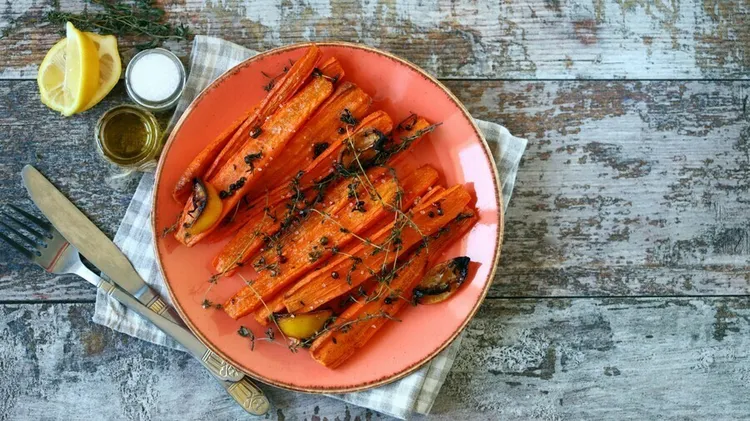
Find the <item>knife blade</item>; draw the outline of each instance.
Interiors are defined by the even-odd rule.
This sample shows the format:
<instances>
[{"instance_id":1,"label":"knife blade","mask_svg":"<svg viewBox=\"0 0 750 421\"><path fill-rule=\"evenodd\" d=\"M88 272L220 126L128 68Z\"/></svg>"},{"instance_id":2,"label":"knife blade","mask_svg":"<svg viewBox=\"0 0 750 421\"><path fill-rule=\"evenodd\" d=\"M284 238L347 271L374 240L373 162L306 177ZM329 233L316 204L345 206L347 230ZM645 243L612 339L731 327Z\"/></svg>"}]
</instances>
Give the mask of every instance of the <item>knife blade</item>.
<instances>
[{"instance_id":1,"label":"knife blade","mask_svg":"<svg viewBox=\"0 0 750 421\"><path fill-rule=\"evenodd\" d=\"M171 312L171 308L148 286L133 267L129 260L111 240L33 166L27 164L22 170L23 183L33 201L52 224L73 246L96 267L110 278L114 283L152 311L172 322L182 326L182 321ZM196 347L202 364L223 379L236 381L242 379L243 373L195 339L193 343L197 342Z\"/></svg>"},{"instance_id":2,"label":"knife blade","mask_svg":"<svg viewBox=\"0 0 750 421\"><path fill-rule=\"evenodd\" d=\"M72 244L96 267L113 279L118 286L126 291L150 309L175 322L181 324L180 320L167 312L168 307L161 299L143 280L126 257L113 242L35 168L27 164L22 171L23 182L29 194L36 205L67 240Z\"/></svg>"}]
</instances>

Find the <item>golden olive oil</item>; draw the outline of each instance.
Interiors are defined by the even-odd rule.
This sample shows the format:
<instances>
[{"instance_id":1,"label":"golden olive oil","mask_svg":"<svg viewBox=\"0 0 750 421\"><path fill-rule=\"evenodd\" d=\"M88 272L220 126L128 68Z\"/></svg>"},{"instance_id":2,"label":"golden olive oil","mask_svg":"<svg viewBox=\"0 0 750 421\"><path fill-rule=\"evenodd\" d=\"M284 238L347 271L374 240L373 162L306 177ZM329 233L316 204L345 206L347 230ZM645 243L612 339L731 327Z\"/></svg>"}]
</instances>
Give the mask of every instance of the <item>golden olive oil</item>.
<instances>
[{"instance_id":1,"label":"golden olive oil","mask_svg":"<svg viewBox=\"0 0 750 421\"><path fill-rule=\"evenodd\" d=\"M161 130L158 122L153 114L142 108L130 105L120 105L109 110L100 118L97 128L97 146L106 159L117 165L125 167L132 167L139 166L155 158L161 150Z\"/></svg>"}]
</instances>

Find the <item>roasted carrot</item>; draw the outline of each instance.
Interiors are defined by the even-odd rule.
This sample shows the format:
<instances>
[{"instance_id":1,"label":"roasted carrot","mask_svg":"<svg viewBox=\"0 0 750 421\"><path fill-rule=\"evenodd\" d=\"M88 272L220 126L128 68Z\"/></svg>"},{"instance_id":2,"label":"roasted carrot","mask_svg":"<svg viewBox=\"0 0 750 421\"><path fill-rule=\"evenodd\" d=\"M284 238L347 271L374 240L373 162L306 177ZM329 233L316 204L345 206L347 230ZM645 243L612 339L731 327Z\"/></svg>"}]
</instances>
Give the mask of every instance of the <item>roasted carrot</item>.
<instances>
[{"instance_id":1,"label":"roasted carrot","mask_svg":"<svg viewBox=\"0 0 750 421\"><path fill-rule=\"evenodd\" d=\"M424 240L426 236L432 235L454 218L472 200L469 194L461 185L456 185L428 201L424 201L414 209L413 214L408 220L394 221L375 235L370 244L364 243L360 244L349 252L349 256L340 256L334 259L319 271L310 274L296 284L292 291L286 295L285 304L289 312L305 312L314 310L334 298L343 294L391 266L398 258L399 254L406 254ZM345 274L337 279L331 279L331 272Z\"/></svg>"},{"instance_id":2,"label":"roasted carrot","mask_svg":"<svg viewBox=\"0 0 750 421\"><path fill-rule=\"evenodd\" d=\"M224 305L224 309L232 318L239 318L262 305L262 300L269 299L331 256L334 249L340 250L356 238L363 239L356 234L366 231L371 226L386 217L395 207L401 210L409 208L417 198L426 192L437 179L438 175L436 170L429 166L424 166L403 180L398 191L396 182L385 169L376 168L368 172L368 177L375 186L378 196L373 197L358 179L346 179L338 185L339 193L329 195L330 205L322 211L313 213L301 226L280 241L284 246L283 264L272 250L264 252L259 259L265 265L272 264L277 273L261 273L253 282L252 288L246 287L238 293ZM349 206L338 205L338 210L330 207L342 202ZM341 196L348 197L348 200L337 199ZM380 174L379 178L373 175Z\"/></svg>"},{"instance_id":3,"label":"roasted carrot","mask_svg":"<svg viewBox=\"0 0 750 421\"><path fill-rule=\"evenodd\" d=\"M256 208L262 204L273 205L290 198L296 192L289 188L289 180L285 183L274 182L275 188L269 192L261 195L252 200L249 206L237 208L237 212L232 214L231 220L224 220L219 227L211 236L220 239L229 234L237 232L239 228L252 219L254 213L249 210ZM337 161L347 135L345 134L331 143L332 146L327 149L316 159L300 171L295 169L295 175L302 174L302 178L298 180L296 188L303 191L307 191L316 187L318 183L333 172L333 165ZM392 122L386 113L376 112L367 117L352 131L351 136L356 141L367 133L372 133L376 130L386 130L390 131ZM288 168L294 168L291 164ZM336 149L330 152L329 149ZM258 183L262 186L265 183Z\"/></svg>"},{"instance_id":4,"label":"roasted carrot","mask_svg":"<svg viewBox=\"0 0 750 421\"><path fill-rule=\"evenodd\" d=\"M260 104L256 112L242 124L216 158L206 172L204 178L209 178L213 176L234 156L239 152L242 147L262 129L267 118L277 111L279 107L291 98L305 83L311 75L320 56L320 52L318 46L312 45L303 56L294 63L288 71L277 80L269 93Z\"/></svg>"},{"instance_id":5,"label":"roasted carrot","mask_svg":"<svg viewBox=\"0 0 750 421\"><path fill-rule=\"evenodd\" d=\"M244 288L224 305L224 309L232 318L239 318L261 306L263 300L269 299L297 279L323 262L332 254L332 250L351 235L351 230L361 230L384 215L382 209L373 209L369 212L353 212L350 204L360 197L365 204L361 206L372 206L372 200L362 185L351 190L347 187L351 181L345 180L336 186L328 197L329 203L320 210L312 211L302 224L277 241L281 248L270 247L252 262L259 274L252 285ZM386 200L394 200L398 187L396 182L389 178L390 183L380 184L380 179L373 177L379 185L378 194ZM381 180L387 175L386 171L378 168L372 171L380 173ZM349 198L349 191L358 191L353 198ZM334 215L343 215L343 218L334 218Z\"/></svg>"},{"instance_id":6,"label":"roasted carrot","mask_svg":"<svg viewBox=\"0 0 750 421\"><path fill-rule=\"evenodd\" d=\"M282 76L259 106L248 111L217 137L198 154L188 166L175 187L173 194L174 198L178 201L188 193L194 178L209 178L218 167L225 157L231 155L241 143L247 139L248 131L253 128L258 126L282 104L294 95L314 69L315 62L319 59L320 53L318 48L313 45L300 60L296 62L286 74ZM336 72L337 68L330 71Z\"/></svg>"},{"instance_id":7,"label":"roasted carrot","mask_svg":"<svg viewBox=\"0 0 750 421\"><path fill-rule=\"evenodd\" d=\"M216 275L230 276L252 256L256 254L281 228L285 216L294 209L299 209L305 199L303 195L298 201L282 202L272 206L260 206L253 210L252 216L240 230L222 249L212 262Z\"/></svg>"},{"instance_id":8,"label":"roasted carrot","mask_svg":"<svg viewBox=\"0 0 750 421\"><path fill-rule=\"evenodd\" d=\"M260 324L265 326L269 325L271 321L270 321L269 317L273 314L282 312L285 308L283 301L285 291L281 291L280 293L260 307L253 313L256 321Z\"/></svg>"},{"instance_id":9,"label":"roasted carrot","mask_svg":"<svg viewBox=\"0 0 750 421\"><path fill-rule=\"evenodd\" d=\"M315 339L310 349L312 357L317 361L330 368L338 367L369 341L379 329L395 316L412 298L414 286L418 285L425 271L440 255L444 247L459 239L473 226L477 219L476 214L469 208L465 208L460 215L430 240L429 253L415 253L398 272L389 285L381 284L367 289L367 296L361 297L347 308L325 332Z\"/></svg>"},{"instance_id":10,"label":"roasted carrot","mask_svg":"<svg viewBox=\"0 0 750 421\"><path fill-rule=\"evenodd\" d=\"M285 158L283 165L278 165L260 175L260 180L257 187L248 191L248 198L255 199L266 190L272 190L277 187L286 186L299 171L307 167L335 141L340 137L339 130L344 124L341 120L342 113L347 112L357 119L362 118L372 103L370 96L353 84L346 82L338 86L334 92L304 126L288 143L285 147L284 154Z\"/></svg>"},{"instance_id":11,"label":"roasted carrot","mask_svg":"<svg viewBox=\"0 0 750 421\"><path fill-rule=\"evenodd\" d=\"M318 67L322 74L332 79L331 81L335 83L342 80L345 75L344 70L339 61L335 57L331 57Z\"/></svg>"},{"instance_id":12,"label":"roasted carrot","mask_svg":"<svg viewBox=\"0 0 750 421\"><path fill-rule=\"evenodd\" d=\"M313 342L310 351L312 358L329 368L337 368L350 357L365 343L392 317L401 309L407 301L399 296L405 295L410 286L419 282L426 269L427 253L423 252L417 255L400 270L385 293L377 288L385 289L385 285L378 285L366 295L374 297L379 294L381 296L370 300L366 298L362 298L347 308L325 332Z\"/></svg>"},{"instance_id":13,"label":"roasted carrot","mask_svg":"<svg viewBox=\"0 0 750 421\"><path fill-rule=\"evenodd\" d=\"M395 151L394 156L389 160L389 165L399 167L406 158L407 154L404 152L422 141L428 133L430 133L436 126L431 124L425 119L412 113L409 117L399 123L392 133L391 138L392 142L391 147Z\"/></svg>"},{"instance_id":14,"label":"roasted carrot","mask_svg":"<svg viewBox=\"0 0 750 421\"><path fill-rule=\"evenodd\" d=\"M233 211L246 192L256 184L260 173L271 165L274 158L278 157L284 146L329 95L332 91L332 84L324 78L315 78L267 120L262 127L262 133L255 139L251 139L240 148L208 182L219 191L223 202L221 220ZM192 200L188 199L181 217L175 236L180 242L188 246L194 245L219 225L215 224L210 228L196 235L186 235L185 228L193 224L190 212Z\"/></svg>"},{"instance_id":15,"label":"roasted carrot","mask_svg":"<svg viewBox=\"0 0 750 421\"><path fill-rule=\"evenodd\" d=\"M222 148L224 148L237 129L255 110L252 110L236 120L220 134L193 159L175 186L173 193L173 198L177 201L183 200L187 194L189 194L193 185L193 180L201 177L206 170L211 164Z\"/></svg>"}]
</instances>

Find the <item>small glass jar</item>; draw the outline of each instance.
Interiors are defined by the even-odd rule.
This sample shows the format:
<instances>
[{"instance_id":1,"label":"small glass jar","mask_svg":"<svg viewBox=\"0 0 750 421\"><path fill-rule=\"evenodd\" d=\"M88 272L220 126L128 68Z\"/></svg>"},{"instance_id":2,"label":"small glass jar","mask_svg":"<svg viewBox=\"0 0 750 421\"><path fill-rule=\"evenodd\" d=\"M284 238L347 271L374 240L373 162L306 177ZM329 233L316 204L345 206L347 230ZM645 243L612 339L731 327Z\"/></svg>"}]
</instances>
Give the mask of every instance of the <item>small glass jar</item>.
<instances>
[{"instance_id":1,"label":"small glass jar","mask_svg":"<svg viewBox=\"0 0 750 421\"><path fill-rule=\"evenodd\" d=\"M160 112L175 107L184 90L186 82L186 71L184 66L177 56L168 50L161 48L144 50L135 55L128 64L125 74L126 91L129 97L137 104L153 112Z\"/></svg>"},{"instance_id":2,"label":"small glass jar","mask_svg":"<svg viewBox=\"0 0 750 421\"><path fill-rule=\"evenodd\" d=\"M153 165L162 148L162 130L155 116L149 111L135 105L123 104L115 107L105 112L98 121L96 128L96 142L99 151L106 160L122 168L132 170L140 170L146 165Z\"/></svg>"}]
</instances>

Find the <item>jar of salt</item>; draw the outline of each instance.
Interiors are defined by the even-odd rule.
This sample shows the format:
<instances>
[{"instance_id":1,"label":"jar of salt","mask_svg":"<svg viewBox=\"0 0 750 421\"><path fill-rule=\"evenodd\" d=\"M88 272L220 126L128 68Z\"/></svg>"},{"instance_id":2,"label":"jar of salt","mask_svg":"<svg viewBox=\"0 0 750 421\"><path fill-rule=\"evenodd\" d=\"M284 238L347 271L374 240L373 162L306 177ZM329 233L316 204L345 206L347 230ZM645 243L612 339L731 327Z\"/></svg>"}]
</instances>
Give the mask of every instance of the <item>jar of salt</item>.
<instances>
[{"instance_id":1,"label":"jar of salt","mask_svg":"<svg viewBox=\"0 0 750 421\"><path fill-rule=\"evenodd\" d=\"M178 58L171 52L161 47L142 51L135 55L128 65L125 74L126 89L130 98L139 105L151 111L164 111L175 106L184 89L186 77L185 68Z\"/></svg>"}]
</instances>

